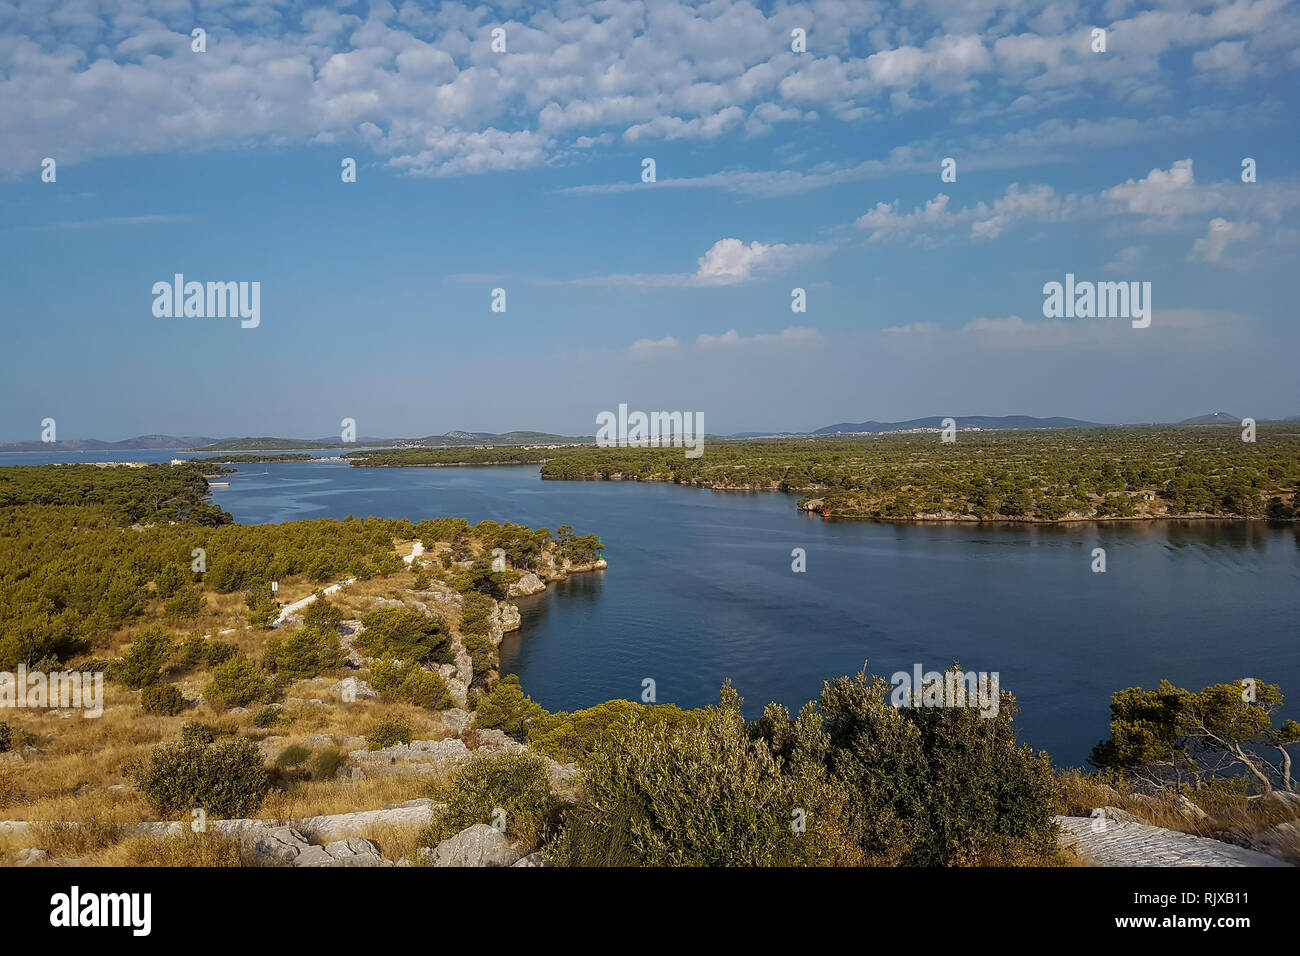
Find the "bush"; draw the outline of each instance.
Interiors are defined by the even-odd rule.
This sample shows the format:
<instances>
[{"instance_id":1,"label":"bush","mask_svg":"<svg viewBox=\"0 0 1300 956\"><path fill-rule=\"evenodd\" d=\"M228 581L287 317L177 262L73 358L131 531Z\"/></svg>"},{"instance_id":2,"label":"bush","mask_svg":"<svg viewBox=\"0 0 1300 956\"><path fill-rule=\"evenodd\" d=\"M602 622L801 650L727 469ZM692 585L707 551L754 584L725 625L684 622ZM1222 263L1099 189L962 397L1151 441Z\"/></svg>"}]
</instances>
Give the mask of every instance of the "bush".
<instances>
[{"instance_id":1,"label":"bush","mask_svg":"<svg viewBox=\"0 0 1300 956\"><path fill-rule=\"evenodd\" d=\"M524 850L531 853L542 841L549 827L556 822L560 803L549 782L545 761L536 755L525 753L503 753L493 756L476 754L452 774L443 799L445 806L435 811L432 822L420 835L420 845L433 846L476 823L492 824L500 818L499 811L504 811L505 832L512 842L521 843Z\"/></svg>"},{"instance_id":2,"label":"bush","mask_svg":"<svg viewBox=\"0 0 1300 956\"><path fill-rule=\"evenodd\" d=\"M462 636L462 644L471 657L473 670L475 676L483 675L497 667L499 663L498 651L491 639L481 635L472 633Z\"/></svg>"},{"instance_id":3,"label":"bush","mask_svg":"<svg viewBox=\"0 0 1300 956\"><path fill-rule=\"evenodd\" d=\"M205 698L219 708L228 708L247 705L256 702L266 703L271 701L275 693L274 684L261 665L239 654L213 669L213 679L204 689Z\"/></svg>"},{"instance_id":4,"label":"bush","mask_svg":"<svg viewBox=\"0 0 1300 956\"><path fill-rule=\"evenodd\" d=\"M12 731L7 722L0 722L0 753L7 752L11 749L12 743Z\"/></svg>"},{"instance_id":5,"label":"bush","mask_svg":"<svg viewBox=\"0 0 1300 956\"><path fill-rule=\"evenodd\" d=\"M181 731L181 739L182 743L206 744L211 743L221 737L237 735L237 729L231 725L211 725L198 722L190 722L183 725Z\"/></svg>"},{"instance_id":6,"label":"bush","mask_svg":"<svg viewBox=\"0 0 1300 956\"><path fill-rule=\"evenodd\" d=\"M138 779L138 786L157 813L167 816L186 813L197 807L218 818L248 817L259 809L269 789L269 776L257 747L245 738L212 742L186 741L154 748L148 765Z\"/></svg>"},{"instance_id":7,"label":"bush","mask_svg":"<svg viewBox=\"0 0 1300 956\"><path fill-rule=\"evenodd\" d=\"M413 729L407 721L400 717L391 715L380 718L372 727L367 735L368 749L373 750L383 749L400 743L409 744L413 738Z\"/></svg>"},{"instance_id":8,"label":"bush","mask_svg":"<svg viewBox=\"0 0 1300 956\"><path fill-rule=\"evenodd\" d=\"M170 621L179 621L193 618L199 615L206 606L206 599L198 588L188 587L179 591L164 603L163 612L164 618Z\"/></svg>"},{"instance_id":9,"label":"bush","mask_svg":"<svg viewBox=\"0 0 1300 956\"><path fill-rule=\"evenodd\" d=\"M892 689L888 681L861 673L826 683L818 706L825 724L790 744L791 759L820 759L847 790L861 848L872 861L923 866L962 864L1006 856L1050 862L1056 855L1056 833L1052 818L1057 786L1047 754L1017 745L1011 719L1017 711L1012 694L1002 692L996 716L985 717L974 707L895 707L885 699Z\"/></svg>"},{"instance_id":10,"label":"bush","mask_svg":"<svg viewBox=\"0 0 1300 956\"><path fill-rule=\"evenodd\" d=\"M423 669L418 664L407 662L397 663L391 656L372 661L370 679L371 685L387 699L407 702L430 709L442 710L451 707L453 703L445 682L440 675Z\"/></svg>"},{"instance_id":11,"label":"bush","mask_svg":"<svg viewBox=\"0 0 1300 956\"><path fill-rule=\"evenodd\" d=\"M277 768L285 769L299 766L306 763L312 755L310 749L303 745L295 744L288 747L280 753L274 762Z\"/></svg>"},{"instance_id":12,"label":"bush","mask_svg":"<svg viewBox=\"0 0 1300 956\"><path fill-rule=\"evenodd\" d=\"M141 694L141 702L142 708L146 714L158 716L174 716L182 712L186 705L183 695L178 688L170 684L159 683L145 687Z\"/></svg>"},{"instance_id":13,"label":"bush","mask_svg":"<svg viewBox=\"0 0 1300 956\"><path fill-rule=\"evenodd\" d=\"M361 620L365 631L353 642L369 652L372 657L390 656L406 661L441 664L454 662L454 655L451 639L442 622L419 611L405 608L377 608L366 613Z\"/></svg>"},{"instance_id":14,"label":"bush","mask_svg":"<svg viewBox=\"0 0 1300 956\"><path fill-rule=\"evenodd\" d=\"M517 675L508 675L496 683L490 692L479 699L475 722L478 727L499 729L521 741L531 723L543 721L547 716L546 711L523 693Z\"/></svg>"},{"instance_id":15,"label":"bush","mask_svg":"<svg viewBox=\"0 0 1300 956\"><path fill-rule=\"evenodd\" d=\"M109 664L106 674L109 678L130 688L139 689L162 680L162 668L171 654L172 646L171 636L162 628L154 627L141 632L135 636L127 653Z\"/></svg>"},{"instance_id":16,"label":"bush","mask_svg":"<svg viewBox=\"0 0 1300 956\"><path fill-rule=\"evenodd\" d=\"M232 643L216 641L211 641L206 643L204 650L203 661L209 667L214 667L236 656L240 653L238 646Z\"/></svg>"},{"instance_id":17,"label":"bush","mask_svg":"<svg viewBox=\"0 0 1300 956\"><path fill-rule=\"evenodd\" d=\"M346 652L342 649L338 636L331 630L326 630L315 627L306 627L284 638L274 637L268 641L263 659L263 667L268 671L293 680L308 678L342 666L346 659Z\"/></svg>"},{"instance_id":18,"label":"bush","mask_svg":"<svg viewBox=\"0 0 1300 956\"><path fill-rule=\"evenodd\" d=\"M469 591L463 595L461 629L462 635L475 634L487 636L491 631L491 618L496 602L490 597L477 591Z\"/></svg>"},{"instance_id":19,"label":"bush","mask_svg":"<svg viewBox=\"0 0 1300 956\"><path fill-rule=\"evenodd\" d=\"M252 720L255 727L264 728L270 727L284 720L282 708L278 705L270 705L259 710Z\"/></svg>"},{"instance_id":20,"label":"bush","mask_svg":"<svg viewBox=\"0 0 1300 956\"><path fill-rule=\"evenodd\" d=\"M321 630L332 630L340 626L343 620L342 611L327 600L318 591L316 600L307 605L302 615L303 624L305 628L313 628Z\"/></svg>"},{"instance_id":21,"label":"bush","mask_svg":"<svg viewBox=\"0 0 1300 956\"><path fill-rule=\"evenodd\" d=\"M672 724L636 719L604 740L591 754L584 768L583 791L563 835L552 851L558 860L575 865L781 866L854 864L862 859L847 812L845 790L815 761L784 762L775 756L764 739L752 736L741 714L739 697L726 685L719 706L708 709L699 719ZM802 818L803 833L792 824Z\"/></svg>"},{"instance_id":22,"label":"bush","mask_svg":"<svg viewBox=\"0 0 1300 956\"><path fill-rule=\"evenodd\" d=\"M558 713L529 724L527 742L532 749L561 763L579 762L605 740L630 726L635 721L642 721L648 726L664 726L671 729L689 721L702 719L705 711L684 711L672 704L646 706L627 700L615 699L588 709L567 713Z\"/></svg>"}]
</instances>

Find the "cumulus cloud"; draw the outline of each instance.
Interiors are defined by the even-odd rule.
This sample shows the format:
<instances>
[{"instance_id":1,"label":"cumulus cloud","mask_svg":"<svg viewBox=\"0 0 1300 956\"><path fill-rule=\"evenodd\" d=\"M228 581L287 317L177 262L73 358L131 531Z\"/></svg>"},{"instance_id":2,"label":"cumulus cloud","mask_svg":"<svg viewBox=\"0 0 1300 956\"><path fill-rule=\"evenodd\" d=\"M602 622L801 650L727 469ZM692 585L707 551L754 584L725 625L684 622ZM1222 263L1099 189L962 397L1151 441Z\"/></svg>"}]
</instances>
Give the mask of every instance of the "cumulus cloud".
<instances>
[{"instance_id":1,"label":"cumulus cloud","mask_svg":"<svg viewBox=\"0 0 1300 956\"><path fill-rule=\"evenodd\" d=\"M823 341L819 331L812 327L789 327L774 333L758 333L744 336L734 328L717 335L706 333L699 334L692 345L684 345L671 335L657 340L639 338L628 350L630 357L639 360L659 359L694 352L716 353L749 350L776 349L781 350L815 345Z\"/></svg>"},{"instance_id":2,"label":"cumulus cloud","mask_svg":"<svg viewBox=\"0 0 1300 956\"><path fill-rule=\"evenodd\" d=\"M573 280L573 284L592 285L629 286L643 289L658 287L698 287L738 285L766 274L773 274L825 252L824 247L813 244L766 244L756 241L747 244L737 238L724 238L714 243L698 260L695 273L626 274L591 277Z\"/></svg>"},{"instance_id":3,"label":"cumulus cloud","mask_svg":"<svg viewBox=\"0 0 1300 956\"><path fill-rule=\"evenodd\" d=\"M1232 223L1219 216L1210 221L1208 234L1195 242L1189 255L1190 260L1218 264L1222 264L1226 250L1231 243L1254 238L1259 234L1259 224L1248 222Z\"/></svg>"},{"instance_id":4,"label":"cumulus cloud","mask_svg":"<svg viewBox=\"0 0 1300 956\"><path fill-rule=\"evenodd\" d=\"M778 125L830 117L867 124L901 111L946 104L993 113L1053 109L1066 98L1105 96L1124 104L1170 100L1177 81L1168 50L1184 50L1199 70L1232 79L1292 69L1300 15L1283 0L1235 0L1205 12L1168 5L1113 21L1106 57L1092 55L1087 44L1092 12L1061 4L919 0L897 10L879 4L817 3L808 53L790 51L791 8L742 0L692 0L667 6L632 0L577 0L557 8L508 5L509 16L487 5L386 3L306 10L271 2L200 4L209 45L202 55L190 52L193 5L164 0L109 4L56 0L0 4L0 172L31 171L56 143L62 164L98 157L270 143L360 143L413 175L468 175L544 165L573 150L620 143L763 136ZM490 30L505 24L509 53L491 52Z\"/></svg>"}]
</instances>

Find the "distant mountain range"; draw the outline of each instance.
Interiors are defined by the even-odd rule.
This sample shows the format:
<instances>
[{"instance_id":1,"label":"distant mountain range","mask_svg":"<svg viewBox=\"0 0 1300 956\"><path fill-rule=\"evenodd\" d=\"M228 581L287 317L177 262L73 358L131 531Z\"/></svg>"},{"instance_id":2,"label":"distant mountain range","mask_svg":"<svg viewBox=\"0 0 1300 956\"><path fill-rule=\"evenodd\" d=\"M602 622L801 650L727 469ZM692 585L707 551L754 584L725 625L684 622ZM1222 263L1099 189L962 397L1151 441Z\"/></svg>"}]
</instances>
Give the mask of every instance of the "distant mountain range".
<instances>
[{"instance_id":1,"label":"distant mountain range","mask_svg":"<svg viewBox=\"0 0 1300 956\"><path fill-rule=\"evenodd\" d=\"M0 442L0 452L86 451L167 450L179 450L212 443L217 440L207 437L189 436L144 435L115 442L109 442L93 439L61 440L49 443L38 441Z\"/></svg>"},{"instance_id":2,"label":"distant mountain range","mask_svg":"<svg viewBox=\"0 0 1300 956\"><path fill-rule=\"evenodd\" d=\"M1063 417L1042 418L1031 416L1014 415L1010 416L979 416L953 417L959 429L972 427L988 430L1011 430L1024 429L1100 427L1098 423ZM867 433L880 433L921 429L941 429L945 416L933 416L898 422L886 422L870 421L858 423L841 423L824 427L810 434L823 435Z\"/></svg>"},{"instance_id":3,"label":"distant mountain range","mask_svg":"<svg viewBox=\"0 0 1300 956\"><path fill-rule=\"evenodd\" d=\"M178 450L198 453L280 451L338 449L344 446L339 438L301 439L270 437L217 438L188 436L144 435L111 443L94 439L64 440L51 443L36 441L0 442L0 452ZM494 433L453 430L444 434L415 438L359 438L348 448L439 448L443 447L589 444L595 442L594 436L567 436L544 432L524 430ZM736 439L828 436L842 434L873 434L942 428L943 415L893 422L867 421L855 423L842 422L807 432L772 432L750 431L723 436L707 435L707 439L731 438ZM960 429L974 427L985 430L1012 430L1116 427L1067 417L1009 416L952 416ZM1240 416L1218 411L1172 423L1185 426L1214 425L1241 425ZM1300 415L1282 419L1259 419L1259 423L1300 422Z\"/></svg>"}]
</instances>

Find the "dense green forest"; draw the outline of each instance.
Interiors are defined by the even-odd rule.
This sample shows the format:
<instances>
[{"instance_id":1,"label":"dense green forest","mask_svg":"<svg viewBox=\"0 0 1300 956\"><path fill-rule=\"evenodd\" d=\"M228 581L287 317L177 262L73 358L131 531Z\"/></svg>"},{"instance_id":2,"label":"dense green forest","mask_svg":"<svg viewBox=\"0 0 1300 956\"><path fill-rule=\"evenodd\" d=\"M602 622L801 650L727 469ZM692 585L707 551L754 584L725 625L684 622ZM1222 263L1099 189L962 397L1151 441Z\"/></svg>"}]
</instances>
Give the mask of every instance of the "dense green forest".
<instances>
[{"instance_id":1,"label":"dense green forest","mask_svg":"<svg viewBox=\"0 0 1300 956\"><path fill-rule=\"evenodd\" d=\"M152 599L165 599L180 620L199 599L197 584L218 594L244 593L251 616L272 606L269 583L302 574L313 584L396 573L404 567L393 546L396 540L469 540L504 549L513 566L524 568L547 546L576 564L593 560L599 544L595 536L575 536L566 525L553 532L486 520L472 527L464 519L448 518L418 522L376 518L318 519L275 525L235 525L228 514L203 501L208 487L198 466L111 467L64 465L0 468L0 617L6 624L0 635L0 671L45 660L59 662L91 650L114 631L144 621ZM491 574L485 563L460 572L487 588ZM204 570L194 570L200 548Z\"/></svg>"},{"instance_id":2,"label":"dense green forest","mask_svg":"<svg viewBox=\"0 0 1300 956\"><path fill-rule=\"evenodd\" d=\"M1260 427L1256 443L1243 442L1237 428L1145 427L960 433L955 443L942 443L937 434L710 442L701 458L686 458L680 448L447 449L359 453L351 458L356 467L388 467L418 465L543 463L543 479L667 481L720 489L750 489L808 493L801 505L839 517L1047 520L1201 515L1292 519L1300 509L1300 425L1273 425Z\"/></svg>"}]
</instances>

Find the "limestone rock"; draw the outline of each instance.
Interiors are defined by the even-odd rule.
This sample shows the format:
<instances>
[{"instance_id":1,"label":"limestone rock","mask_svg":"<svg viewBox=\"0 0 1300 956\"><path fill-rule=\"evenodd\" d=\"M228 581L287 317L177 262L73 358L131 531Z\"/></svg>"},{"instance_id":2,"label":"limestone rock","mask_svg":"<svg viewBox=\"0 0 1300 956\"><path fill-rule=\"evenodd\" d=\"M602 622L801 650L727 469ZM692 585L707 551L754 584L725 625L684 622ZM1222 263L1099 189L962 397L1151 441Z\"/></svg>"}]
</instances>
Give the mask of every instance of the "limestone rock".
<instances>
[{"instance_id":1,"label":"limestone rock","mask_svg":"<svg viewBox=\"0 0 1300 956\"><path fill-rule=\"evenodd\" d=\"M29 867L42 865L48 861L49 855L46 850L37 848L28 848L19 851L17 855L17 861L16 865L20 867Z\"/></svg>"},{"instance_id":2,"label":"limestone rock","mask_svg":"<svg viewBox=\"0 0 1300 956\"><path fill-rule=\"evenodd\" d=\"M429 857L431 867L453 867L511 866L523 855L510 844L506 836L495 828L486 824L476 824L441 842Z\"/></svg>"},{"instance_id":3,"label":"limestone rock","mask_svg":"<svg viewBox=\"0 0 1300 956\"><path fill-rule=\"evenodd\" d=\"M468 711L457 708L441 711L440 717L443 723L452 733L459 735L471 725L474 716Z\"/></svg>"},{"instance_id":4,"label":"limestone rock","mask_svg":"<svg viewBox=\"0 0 1300 956\"><path fill-rule=\"evenodd\" d=\"M466 708L468 688L466 684L457 678L453 677L446 680L446 685L449 693L457 709L462 709Z\"/></svg>"},{"instance_id":5,"label":"limestone rock","mask_svg":"<svg viewBox=\"0 0 1300 956\"><path fill-rule=\"evenodd\" d=\"M327 689L331 692L339 695L340 699L351 701L374 699L379 697L379 693L366 681L351 677L343 679L332 685Z\"/></svg>"},{"instance_id":6,"label":"limestone rock","mask_svg":"<svg viewBox=\"0 0 1300 956\"><path fill-rule=\"evenodd\" d=\"M519 859L511 866L518 867L550 867L553 865L548 862L538 853L533 853Z\"/></svg>"},{"instance_id":7,"label":"limestone rock","mask_svg":"<svg viewBox=\"0 0 1300 956\"><path fill-rule=\"evenodd\" d=\"M530 596L538 593L545 589L546 585L534 572L526 572L521 575L519 580L510 586L507 593L509 597Z\"/></svg>"}]
</instances>

